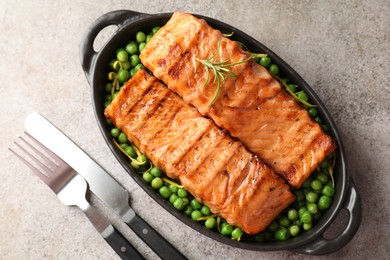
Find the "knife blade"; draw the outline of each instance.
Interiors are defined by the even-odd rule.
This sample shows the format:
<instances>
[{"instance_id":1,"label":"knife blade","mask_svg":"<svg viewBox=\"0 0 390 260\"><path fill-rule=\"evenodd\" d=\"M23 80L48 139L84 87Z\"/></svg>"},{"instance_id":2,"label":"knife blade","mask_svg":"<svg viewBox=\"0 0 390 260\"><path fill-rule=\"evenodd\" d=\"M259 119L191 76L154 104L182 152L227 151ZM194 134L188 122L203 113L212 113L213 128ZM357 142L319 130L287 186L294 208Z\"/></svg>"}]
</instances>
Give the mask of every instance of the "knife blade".
<instances>
[{"instance_id":1,"label":"knife blade","mask_svg":"<svg viewBox=\"0 0 390 260\"><path fill-rule=\"evenodd\" d=\"M25 120L25 127L27 132L49 149L60 157L82 176L88 182L90 190L100 199L110 207L154 252L163 259L186 259L183 255L156 231L131 208L129 204L129 193L117 181L78 146L48 120L36 111L27 116Z\"/></svg>"}]
</instances>

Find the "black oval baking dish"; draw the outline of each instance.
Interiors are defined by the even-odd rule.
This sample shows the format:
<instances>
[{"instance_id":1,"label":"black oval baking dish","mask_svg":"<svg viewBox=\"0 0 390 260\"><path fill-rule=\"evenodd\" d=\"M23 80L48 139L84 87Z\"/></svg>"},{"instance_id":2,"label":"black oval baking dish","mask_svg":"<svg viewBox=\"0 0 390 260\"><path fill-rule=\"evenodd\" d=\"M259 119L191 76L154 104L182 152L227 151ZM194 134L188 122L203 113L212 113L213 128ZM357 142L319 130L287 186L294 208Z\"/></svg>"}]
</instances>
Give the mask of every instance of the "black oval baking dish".
<instances>
[{"instance_id":1,"label":"black oval baking dish","mask_svg":"<svg viewBox=\"0 0 390 260\"><path fill-rule=\"evenodd\" d=\"M117 159L130 175L155 201L181 221L202 234L225 244L239 248L250 250L263 251L288 250L308 254L320 255L334 252L342 248L353 238L361 223L361 204L358 192L348 172L346 157L342 142L336 126L330 115L322 102L307 83L284 61L268 48L245 33L229 25L212 18L199 15L196 16L207 21L210 26L225 33L234 33L232 39L244 43L247 48L255 53L266 53L279 68L281 73L302 88L309 96L311 101L318 106L318 112L322 119L329 127L329 134L337 141L337 148L336 152L337 160L334 168L335 186L336 193L331 207L324 214L312 229L286 241L274 241L263 243L244 241L237 242L218 233L205 228L174 208L147 184L143 181L141 176L132 169L127 159L115 145L109 133L109 128L104 115L104 103L106 78L108 73L108 65L118 48L122 47L128 42L130 37L135 35L139 31L151 31L153 27L165 24L173 13L148 14L125 10L118 10L103 15L92 24L83 37L80 49L81 63L91 88L93 106L97 121L105 140ZM331 239L324 238L323 234L342 209L348 211L348 222L342 231L335 237ZM116 25L118 29L98 52L94 50L93 46L96 36L108 25Z\"/></svg>"}]
</instances>

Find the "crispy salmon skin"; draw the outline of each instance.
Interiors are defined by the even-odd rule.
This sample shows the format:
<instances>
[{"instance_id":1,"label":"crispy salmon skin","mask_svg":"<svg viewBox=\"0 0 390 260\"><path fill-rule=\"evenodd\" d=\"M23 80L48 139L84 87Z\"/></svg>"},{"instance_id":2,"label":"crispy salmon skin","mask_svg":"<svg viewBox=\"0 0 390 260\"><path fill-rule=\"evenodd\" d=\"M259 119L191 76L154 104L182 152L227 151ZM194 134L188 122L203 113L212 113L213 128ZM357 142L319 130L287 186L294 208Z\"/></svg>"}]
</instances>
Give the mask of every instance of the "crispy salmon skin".
<instances>
[{"instance_id":1,"label":"crispy salmon skin","mask_svg":"<svg viewBox=\"0 0 390 260\"><path fill-rule=\"evenodd\" d=\"M141 69L128 81L111 103L105 110L105 116L113 122L115 126L125 133L130 141L134 143L151 161L155 165L162 169L169 177L180 180L181 184L196 198L209 207L212 212L221 216L230 224L240 227L248 234L255 234L263 230L287 207L295 200L295 196L291 193L289 185L255 155L251 153L239 142L232 139L225 131L218 128L213 121L202 116L195 108L188 104L158 80Z\"/></svg>"},{"instance_id":2,"label":"crispy salmon skin","mask_svg":"<svg viewBox=\"0 0 390 260\"><path fill-rule=\"evenodd\" d=\"M218 82L213 80L215 76L212 70L207 69L200 61L213 57L212 62L223 62L236 63L249 58L249 54L242 49L238 43L227 38L219 31L212 28L203 20L197 18L190 14L179 12L175 12L170 19L152 38L140 54L141 61L152 73L186 101L196 107L201 114L209 117L220 127L229 131L232 136L239 139L245 146L290 183L294 187L298 189L328 154L335 150L336 144L309 115L293 98L286 93L277 80L263 67L252 60L229 67L236 77L227 77L221 84L221 89L216 101L212 103L217 87Z\"/></svg>"}]
</instances>

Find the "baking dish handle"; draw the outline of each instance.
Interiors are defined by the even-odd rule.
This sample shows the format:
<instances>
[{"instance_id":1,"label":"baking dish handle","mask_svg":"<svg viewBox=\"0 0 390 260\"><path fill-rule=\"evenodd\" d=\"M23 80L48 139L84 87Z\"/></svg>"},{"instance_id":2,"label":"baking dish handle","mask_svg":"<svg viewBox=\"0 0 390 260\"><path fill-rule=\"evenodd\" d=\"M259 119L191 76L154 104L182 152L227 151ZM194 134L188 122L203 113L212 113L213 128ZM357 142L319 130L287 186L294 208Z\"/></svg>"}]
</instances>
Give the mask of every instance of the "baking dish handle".
<instances>
[{"instance_id":1,"label":"baking dish handle","mask_svg":"<svg viewBox=\"0 0 390 260\"><path fill-rule=\"evenodd\" d=\"M81 42L80 49L80 54L81 64L90 85L91 83L91 79L92 71L91 71L94 67L94 63L99 52L95 51L93 46L95 39L101 30L108 26L113 25L117 25L119 30L123 26L135 20L148 16L148 14L146 14L128 10L118 10L116 11L108 12L97 19L89 28L84 35Z\"/></svg>"},{"instance_id":2,"label":"baking dish handle","mask_svg":"<svg viewBox=\"0 0 390 260\"><path fill-rule=\"evenodd\" d=\"M361 200L360 196L351 177L349 189L347 195L347 199L344 203L343 209L346 209L349 215L349 219L347 224L344 230L336 237L332 239L326 239L322 236L321 236L312 242L301 247L293 249L292 251L305 254L316 255L320 255L329 254L335 252L339 250L349 243L356 233L360 225L362 219L361 206Z\"/></svg>"}]
</instances>

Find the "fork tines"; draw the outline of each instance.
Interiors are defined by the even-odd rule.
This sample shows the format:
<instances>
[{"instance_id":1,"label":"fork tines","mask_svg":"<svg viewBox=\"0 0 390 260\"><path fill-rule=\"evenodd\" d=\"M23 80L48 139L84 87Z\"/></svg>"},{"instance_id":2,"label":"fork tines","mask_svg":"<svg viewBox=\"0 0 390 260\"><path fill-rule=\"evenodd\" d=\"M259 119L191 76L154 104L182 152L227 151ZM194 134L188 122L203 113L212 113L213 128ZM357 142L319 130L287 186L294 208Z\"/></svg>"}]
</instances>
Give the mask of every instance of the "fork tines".
<instances>
[{"instance_id":1,"label":"fork tines","mask_svg":"<svg viewBox=\"0 0 390 260\"><path fill-rule=\"evenodd\" d=\"M18 141L13 142L18 148L22 152L17 152L11 148L8 149L13 153L39 177L53 189L56 193L61 187L60 183L64 183L72 177L74 177L70 174L65 174L57 175L55 170L68 166L64 161L29 134L26 132L23 133L27 136L29 140L22 136L19 137ZM31 162L25 158L25 157L29 158ZM26 156L22 156L23 153ZM59 177L62 180L58 180ZM56 185L57 182L60 185Z\"/></svg>"}]
</instances>

